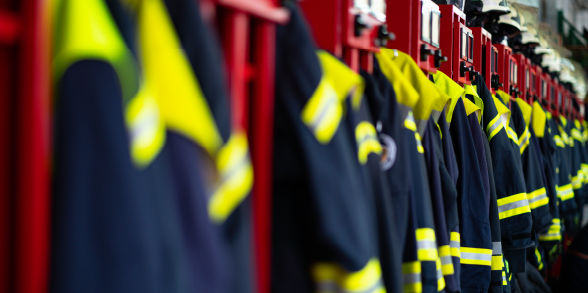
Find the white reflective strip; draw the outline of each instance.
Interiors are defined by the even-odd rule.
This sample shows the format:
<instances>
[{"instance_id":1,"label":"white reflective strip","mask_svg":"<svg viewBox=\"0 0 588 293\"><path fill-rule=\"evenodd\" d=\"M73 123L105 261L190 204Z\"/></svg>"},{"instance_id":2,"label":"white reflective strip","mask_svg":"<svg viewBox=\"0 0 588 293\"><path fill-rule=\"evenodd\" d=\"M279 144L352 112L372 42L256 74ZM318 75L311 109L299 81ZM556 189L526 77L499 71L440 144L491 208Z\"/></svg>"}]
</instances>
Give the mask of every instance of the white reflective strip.
<instances>
[{"instance_id":1,"label":"white reflective strip","mask_svg":"<svg viewBox=\"0 0 588 293\"><path fill-rule=\"evenodd\" d=\"M478 253L464 252L462 249L461 254L461 259L472 260L478 260L491 262L492 258L492 254Z\"/></svg>"},{"instance_id":2,"label":"white reflective strip","mask_svg":"<svg viewBox=\"0 0 588 293\"><path fill-rule=\"evenodd\" d=\"M435 248L436 250L437 246L436 241L432 240L418 240L417 243L417 248L420 249L428 249Z\"/></svg>"},{"instance_id":3,"label":"white reflective strip","mask_svg":"<svg viewBox=\"0 0 588 293\"><path fill-rule=\"evenodd\" d=\"M502 255L502 249L501 242L492 242L492 254L495 255Z\"/></svg>"}]
</instances>

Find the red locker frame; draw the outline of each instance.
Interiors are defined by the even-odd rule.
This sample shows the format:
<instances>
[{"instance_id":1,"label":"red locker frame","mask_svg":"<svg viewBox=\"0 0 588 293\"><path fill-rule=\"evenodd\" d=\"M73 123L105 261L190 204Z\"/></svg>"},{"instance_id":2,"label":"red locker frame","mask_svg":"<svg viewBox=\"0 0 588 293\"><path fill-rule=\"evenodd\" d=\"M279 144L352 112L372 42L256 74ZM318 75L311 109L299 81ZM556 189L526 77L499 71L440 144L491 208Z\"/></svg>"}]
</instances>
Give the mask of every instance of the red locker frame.
<instances>
[{"instance_id":1,"label":"red locker frame","mask_svg":"<svg viewBox=\"0 0 588 293\"><path fill-rule=\"evenodd\" d=\"M474 36L474 40L473 44L474 48L473 62L474 70L480 73L482 78L483 78L487 87L491 87L491 80L492 74L496 74L495 61L495 55L492 54L497 53L492 45L492 37L490 33L481 27L470 27L471 30Z\"/></svg>"},{"instance_id":2,"label":"red locker frame","mask_svg":"<svg viewBox=\"0 0 588 293\"><path fill-rule=\"evenodd\" d=\"M232 122L235 128L244 130L248 133L255 179L253 186L253 227L256 293L270 293L271 217L272 169L273 137L274 81L275 47L276 24L286 23L289 16L287 10L280 8L277 0L252 0L248 1L234 0L209 0L209 4L205 1L200 5L214 4L217 13L221 14L219 27L227 69L232 111ZM254 52L249 50L255 48Z\"/></svg>"},{"instance_id":3,"label":"red locker frame","mask_svg":"<svg viewBox=\"0 0 588 293\"><path fill-rule=\"evenodd\" d=\"M403 28L394 31L395 39L388 42L387 48L397 49L410 55L424 72L435 73L440 64L449 58L446 52L439 50L439 31L443 26L439 23L441 16L439 6L430 0L387 0L387 7L386 11L388 27L393 28Z\"/></svg>"},{"instance_id":4,"label":"red locker frame","mask_svg":"<svg viewBox=\"0 0 588 293\"><path fill-rule=\"evenodd\" d=\"M517 63L518 67L517 73L518 79L518 86L517 88L519 93L519 97L523 99L528 102L530 102L532 98L531 87L531 65L530 60L523 55L519 53L515 53L513 56Z\"/></svg>"},{"instance_id":5,"label":"red locker frame","mask_svg":"<svg viewBox=\"0 0 588 293\"><path fill-rule=\"evenodd\" d=\"M533 91L534 89L535 96L538 100L542 101L546 99L541 90L541 82L543 79L543 72L540 66L533 64L531 65L532 87ZM548 110L551 110L551 107L548 103Z\"/></svg>"},{"instance_id":6,"label":"red locker frame","mask_svg":"<svg viewBox=\"0 0 588 293\"><path fill-rule=\"evenodd\" d=\"M500 83L498 86L498 88L506 92L509 92L510 82L511 78L510 77L510 70L511 72L510 63L512 53L512 49L506 45L500 44L494 44L494 46L498 51L498 60L497 64L498 66L497 70L500 77Z\"/></svg>"},{"instance_id":7,"label":"red locker frame","mask_svg":"<svg viewBox=\"0 0 588 293\"><path fill-rule=\"evenodd\" d=\"M441 26L440 49L449 56L449 62L444 62L439 69L450 77L455 81L461 84L471 84L471 80L474 69L473 65L474 53L474 36L470 28L465 25L465 14L453 5L439 5L441 12Z\"/></svg>"},{"instance_id":8,"label":"red locker frame","mask_svg":"<svg viewBox=\"0 0 588 293\"><path fill-rule=\"evenodd\" d=\"M385 16L385 11L379 11L380 18L376 17L371 11L371 7L356 7L354 1L350 0L325 0L321 1L302 1L300 5L310 26L314 37L319 47L330 52L336 56L343 59L353 70L357 71L361 68L369 72L373 71L373 62L372 53L378 51L380 43L384 44L389 38L385 21L381 16Z\"/></svg>"},{"instance_id":9,"label":"red locker frame","mask_svg":"<svg viewBox=\"0 0 588 293\"><path fill-rule=\"evenodd\" d=\"M552 80L549 74L545 72L541 72L539 77L538 90L541 96L547 103L548 109L554 116L558 116L559 110L559 103L556 97L552 95L552 86L553 88Z\"/></svg>"}]
</instances>

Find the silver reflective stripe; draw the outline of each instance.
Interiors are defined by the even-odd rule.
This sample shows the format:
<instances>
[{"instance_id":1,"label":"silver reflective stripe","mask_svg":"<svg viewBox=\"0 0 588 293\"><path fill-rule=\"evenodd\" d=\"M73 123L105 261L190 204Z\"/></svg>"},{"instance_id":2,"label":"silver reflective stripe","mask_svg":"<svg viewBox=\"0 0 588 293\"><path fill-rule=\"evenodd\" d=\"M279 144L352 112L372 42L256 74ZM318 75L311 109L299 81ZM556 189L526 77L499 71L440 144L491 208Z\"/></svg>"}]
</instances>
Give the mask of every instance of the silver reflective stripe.
<instances>
[{"instance_id":1,"label":"silver reflective stripe","mask_svg":"<svg viewBox=\"0 0 588 293\"><path fill-rule=\"evenodd\" d=\"M439 279L443 278L443 273L441 267L438 269L437 270L437 279Z\"/></svg>"},{"instance_id":2,"label":"silver reflective stripe","mask_svg":"<svg viewBox=\"0 0 588 293\"><path fill-rule=\"evenodd\" d=\"M437 245L435 241L433 240L419 240L418 242L417 240L417 245L418 249L429 249L433 248L436 249L437 247Z\"/></svg>"},{"instance_id":3,"label":"silver reflective stripe","mask_svg":"<svg viewBox=\"0 0 588 293\"><path fill-rule=\"evenodd\" d=\"M491 262L492 256L491 254L475 253L464 252L462 249L461 254L461 259L474 260L479 260Z\"/></svg>"},{"instance_id":4,"label":"silver reflective stripe","mask_svg":"<svg viewBox=\"0 0 588 293\"><path fill-rule=\"evenodd\" d=\"M495 255L501 255L502 253L502 249L501 242L492 242L492 254Z\"/></svg>"},{"instance_id":5,"label":"silver reflective stripe","mask_svg":"<svg viewBox=\"0 0 588 293\"><path fill-rule=\"evenodd\" d=\"M330 95L325 95L324 98L326 100L321 108L319 113L314 118L312 122L312 129L316 131L320 126L328 112L332 109L332 107L337 101L337 97L335 93L329 91Z\"/></svg>"},{"instance_id":6,"label":"silver reflective stripe","mask_svg":"<svg viewBox=\"0 0 588 293\"><path fill-rule=\"evenodd\" d=\"M530 205L535 202L541 200L545 198L547 198L547 197L546 193L541 193L541 194L536 196L536 197L533 198L528 201Z\"/></svg>"},{"instance_id":7,"label":"silver reflective stripe","mask_svg":"<svg viewBox=\"0 0 588 293\"><path fill-rule=\"evenodd\" d=\"M403 276L403 280L404 284L412 284L421 282L421 274L419 273L413 273L411 274L404 274Z\"/></svg>"},{"instance_id":8,"label":"silver reflective stripe","mask_svg":"<svg viewBox=\"0 0 588 293\"><path fill-rule=\"evenodd\" d=\"M503 126L504 120L504 114L500 115L499 113L500 116L498 120L488 128L488 135L489 135L495 131L497 129Z\"/></svg>"},{"instance_id":9,"label":"silver reflective stripe","mask_svg":"<svg viewBox=\"0 0 588 293\"><path fill-rule=\"evenodd\" d=\"M525 199L502 205L503 206L498 206L498 210L500 214L501 213L511 210L521 207L528 206L528 202L525 197Z\"/></svg>"},{"instance_id":10,"label":"silver reflective stripe","mask_svg":"<svg viewBox=\"0 0 588 293\"><path fill-rule=\"evenodd\" d=\"M452 262L452 256L450 255L446 255L448 256L442 256L441 259L441 263L444 265L451 264Z\"/></svg>"},{"instance_id":11,"label":"silver reflective stripe","mask_svg":"<svg viewBox=\"0 0 588 293\"><path fill-rule=\"evenodd\" d=\"M460 248L460 242L458 241L450 241L450 247L455 248Z\"/></svg>"}]
</instances>

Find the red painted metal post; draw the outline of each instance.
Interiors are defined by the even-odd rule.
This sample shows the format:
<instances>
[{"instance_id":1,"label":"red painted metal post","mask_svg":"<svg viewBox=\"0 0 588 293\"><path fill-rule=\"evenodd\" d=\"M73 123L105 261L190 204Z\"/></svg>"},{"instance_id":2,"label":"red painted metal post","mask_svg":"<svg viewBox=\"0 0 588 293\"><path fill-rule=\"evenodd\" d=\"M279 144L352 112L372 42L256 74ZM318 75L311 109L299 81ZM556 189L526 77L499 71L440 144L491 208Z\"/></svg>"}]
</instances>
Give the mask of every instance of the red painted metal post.
<instances>
[{"instance_id":1,"label":"red painted metal post","mask_svg":"<svg viewBox=\"0 0 588 293\"><path fill-rule=\"evenodd\" d=\"M50 142L49 129L50 120L49 115L49 72L47 39L49 35L46 24L43 1L39 0L28 0L23 2L23 22L21 40L21 71L19 83L20 89L18 109L18 160L17 175L18 179L17 196L17 216L18 222L16 232L17 237L16 286L15 292L22 293L47 292L49 251L49 222L50 218L49 177Z\"/></svg>"},{"instance_id":2,"label":"red painted metal post","mask_svg":"<svg viewBox=\"0 0 588 293\"><path fill-rule=\"evenodd\" d=\"M264 22L256 25L254 32L255 37L254 44L257 49L254 56L257 70L257 77L254 82L252 117L251 139L252 143L252 159L255 172L255 179L253 188L254 216L255 226L254 233L255 254L257 262L257 272L256 276L258 293L269 293L271 278L271 225L272 217L271 213L273 136L274 110L274 71L275 49L275 23Z\"/></svg>"}]
</instances>

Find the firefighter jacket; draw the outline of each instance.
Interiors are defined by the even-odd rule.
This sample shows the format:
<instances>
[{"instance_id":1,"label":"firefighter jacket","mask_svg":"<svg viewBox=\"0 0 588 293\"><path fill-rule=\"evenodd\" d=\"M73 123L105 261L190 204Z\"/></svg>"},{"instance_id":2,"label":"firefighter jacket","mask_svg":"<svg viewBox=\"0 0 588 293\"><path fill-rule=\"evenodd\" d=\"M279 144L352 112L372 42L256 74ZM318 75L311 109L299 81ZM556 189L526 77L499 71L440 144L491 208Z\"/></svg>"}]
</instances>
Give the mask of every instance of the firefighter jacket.
<instances>
[{"instance_id":1,"label":"firefighter jacket","mask_svg":"<svg viewBox=\"0 0 588 293\"><path fill-rule=\"evenodd\" d=\"M447 112L447 119L460 174L457 181L459 220L461 237L460 241L461 287L462 292L487 292L490 286L492 254L492 246L489 216L489 184L487 172L485 178L479 159L485 157L483 153L478 154L477 144L483 148L480 142L480 134L475 127L479 127L477 118L481 114L480 108L466 98L462 98L464 90L439 70L434 76L435 83L442 92L448 95L451 99Z\"/></svg>"},{"instance_id":2,"label":"firefighter jacket","mask_svg":"<svg viewBox=\"0 0 588 293\"><path fill-rule=\"evenodd\" d=\"M525 249L532 246L531 236L532 220L526 194L526 189L521 162L517 136L511 126L510 111L501 100L488 94L480 95L484 103L483 127L488 138L492 155L492 159L497 198L503 253L506 257L512 271L524 270L525 258Z\"/></svg>"},{"instance_id":3,"label":"firefighter jacket","mask_svg":"<svg viewBox=\"0 0 588 293\"><path fill-rule=\"evenodd\" d=\"M223 234L219 228L241 209L252 184L252 171L248 158L247 141L244 136L221 135L206 99L181 47L164 5L159 1L146 1L132 12L132 20L113 4L108 7L116 12L113 18L102 1L62 1L58 9L57 41L54 63L57 95L56 112L55 207L52 280L51 290L55 292L190 292L194 291L229 292L246 274L232 278L231 267L238 271L241 267L232 262L235 251L226 250L225 236L248 235L239 223L233 222L232 233ZM206 191L201 168L206 159L221 165L222 182ZM233 248L249 251L248 241L235 241ZM219 95L219 88L213 88L206 93L212 101ZM135 40L141 48L141 59L134 56ZM219 75L212 74L208 77L222 79ZM205 271L208 278L198 278ZM170 78L157 78L158 73ZM247 283L239 283L245 291ZM195 233L203 238L192 238Z\"/></svg>"},{"instance_id":4,"label":"firefighter jacket","mask_svg":"<svg viewBox=\"0 0 588 293\"><path fill-rule=\"evenodd\" d=\"M516 103L512 103L512 116L516 132L519 138L519 146L527 190L527 197L533 218L534 231L538 233L546 230L551 223L551 217L549 211L549 200L545 186L542 162L538 155L538 147L531 139L533 135L533 130L531 126L532 112L533 110L531 105L527 104L524 100L517 98Z\"/></svg>"},{"instance_id":5,"label":"firefighter jacket","mask_svg":"<svg viewBox=\"0 0 588 293\"><path fill-rule=\"evenodd\" d=\"M507 289L507 279L502 250L500 223L498 211L496 188L494 174L494 170L490 146L488 139L484 139L484 147L488 169L488 174L490 186L490 219L492 242L493 244L491 281L491 292L501 292ZM476 104L480 106L483 110L484 106L481 96L490 97L491 95L490 91L485 84L483 78L476 78L473 82L473 87L476 91L476 95L467 95L472 97L477 101Z\"/></svg>"},{"instance_id":6,"label":"firefighter jacket","mask_svg":"<svg viewBox=\"0 0 588 293\"><path fill-rule=\"evenodd\" d=\"M291 19L287 25L279 26L277 30L274 153L272 256L272 290L278 292L321 292L344 291L385 292L382 281L382 271L378 255L377 226L373 196L360 166L373 153L382 152L372 125L365 124L357 125L353 113L361 108L362 78L328 53L316 50L302 16L292 4L288 4ZM361 146L357 148L358 138Z\"/></svg>"},{"instance_id":7,"label":"firefighter jacket","mask_svg":"<svg viewBox=\"0 0 588 293\"><path fill-rule=\"evenodd\" d=\"M421 132L425 132L426 124L420 123L426 121L434 109L442 109L443 102L442 97L418 67L409 55L395 50L382 49L376 56L382 71L397 91L406 91L410 91L413 95L404 97L398 102L404 105L407 112L404 124L406 131L405 140L410 143L414 143L414 147L408 147L411 152L410 157L413 163L409 169L411 173L411 184L410 199L416 237L417 263L414 259L415 253L410 251L410 246L405 247L405 257L403 267L403 272L406 278L405 291L417 291L419 285L411 286L412 278L419 273L417 268L420 261L420 272L422 292L436 292L445 289L445 280L443 276L441 259L439 257L438 248L430 189L427 181L423 182L422 178L427 178L427 174Z\"/></svg>"}]
</instances>

